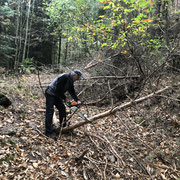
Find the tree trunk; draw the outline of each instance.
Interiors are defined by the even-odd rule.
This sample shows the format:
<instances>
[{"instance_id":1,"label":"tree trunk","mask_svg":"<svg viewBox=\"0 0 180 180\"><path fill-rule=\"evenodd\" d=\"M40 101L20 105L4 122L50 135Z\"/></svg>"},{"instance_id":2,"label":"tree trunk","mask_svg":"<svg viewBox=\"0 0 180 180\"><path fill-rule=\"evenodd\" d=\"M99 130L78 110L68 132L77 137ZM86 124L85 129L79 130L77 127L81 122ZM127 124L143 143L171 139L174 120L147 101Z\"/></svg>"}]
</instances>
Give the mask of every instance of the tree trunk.
<instances>
[{"instance_id":1,"label":"tree trunk","mask_svg":"<svg viewBox=\"0 0 180 180\"><path fill-rule=\"evenodd\" d=\"M56 64L56 54L57 46L57 42L55 41L53 41L52 46L52 53L51 51L52 57L51 55L52 63L51 61L52 65L54 65Z\"/></svg>"},{"instance_id":2,"label":"tree trunk","mask_svg":"<svg viewBox=\"0 0 180 180\"><path fill-rule=\"evenodd\" d=\"M16 24L17 22L16 29L16 36L15 40L16 50L15 56L14 69L17 70L18 68L19 60L18 56L19 50L19 43L18 39L19 37L19 33L20 19L20 15L21 14L17 15L17 17ZM18 2L17 13L20 13L20 4L21 4L19 0Z\"/></svg>"},{"instance_id":3,"label":"tree trunk","mask_svg":"<svg viewBox=\"0 0 180 180\"><path fill-rule=\"evenodd\" d=\"M22 61L25 59L26 55L26 49L28 36L29 26L29 20L31 5L31 0L29 0L28 10L27 15L26 25L25 38L24 46L23 53Z\"/></svg>"},{"instance_id":4,"label":"tree trunk","mask_svg":"<svg viewBox=\"0 0 180 180\"><path fill-rule=\"evenodd\" d=\"M169 47L169 36L168 31L169 25L168 10L168 5L169 7L168 1L165 1L163 4L163 11L162 15L163 15L165 21L164 30L164 38L166 42L167 47Z\"/></svg>"},{"instance_id":5,"label":"tree trunk","mask_svg":"<svg viewBox=\"0 0 180 180\"><path fill-rule=\"evenodd\" d=\"M176 0L175 5L175 12L178 11L178 7L179 5L178 0Z\"/></svg>"},{"instance_id":6,"label":"tree trunk","mask_svg":"<svg viewBox=\"0 0 180 180\"><path fill-rule=\"evenodd\" d=\"M65 48L65 59L64 57L65 65L67 60L68 47L68 40L67 40Z\"/></svg>"},{"instance_id":7,"label":"tree trunk","mask_svg":"<svg viewBox=\"0 0 180 180\"><path fill-rule=\"evenodd\" d=\"M31 33L32 21L33 23L33 18L31 18L29 28L28 41L27 53L27 57L29 57L29 51L30 45L31 35L30 31ZM31 15L32 13L31 17L33 15L34 11L35 0L33 0L32 5L32 10Z\"/></svg>"},{"instance_id":8,"label":"tree trunk","mask_svg":"<svg viewBox=\"0 0 180 180\"><path fill-rule=\"evenodd\" d=\"M61 38L62 40L61 35L61 29L59 32L59 41L58 54L58 63L60 66L61 56Z\"/></svg>"}]
</instances>

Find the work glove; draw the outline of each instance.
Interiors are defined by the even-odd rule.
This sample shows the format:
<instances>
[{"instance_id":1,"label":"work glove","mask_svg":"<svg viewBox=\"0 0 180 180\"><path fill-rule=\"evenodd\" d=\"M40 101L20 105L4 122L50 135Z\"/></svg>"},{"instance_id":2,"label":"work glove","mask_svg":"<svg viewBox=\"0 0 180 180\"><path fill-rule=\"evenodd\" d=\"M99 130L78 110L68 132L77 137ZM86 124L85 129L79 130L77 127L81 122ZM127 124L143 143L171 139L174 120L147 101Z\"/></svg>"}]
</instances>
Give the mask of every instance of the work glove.
<instances>
[{"instance_id":1,"label":"work glove","mask_svg":"<svg viewBox=\"0 0 180 180\"><path fill-rule=\"evenodd\" d=\"M81 105L82 104L80 100L78 100L77 103L77 105Z\"/></svg>"}]
</instances>

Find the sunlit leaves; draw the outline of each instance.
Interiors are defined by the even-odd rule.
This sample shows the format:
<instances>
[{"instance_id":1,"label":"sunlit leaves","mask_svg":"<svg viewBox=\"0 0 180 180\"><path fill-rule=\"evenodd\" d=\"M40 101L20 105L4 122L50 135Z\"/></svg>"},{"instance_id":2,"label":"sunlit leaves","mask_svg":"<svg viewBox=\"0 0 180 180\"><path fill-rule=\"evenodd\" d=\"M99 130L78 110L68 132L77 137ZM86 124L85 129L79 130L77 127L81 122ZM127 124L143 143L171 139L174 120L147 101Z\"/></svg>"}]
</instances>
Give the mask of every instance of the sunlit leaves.
<instances>
[{"instance_id":1,"label":"sunlit leaves","mask_svg":"<svg viewBox=\"0 0 180 180\"><path fill-rule=\"evenodd\" d=\"M96 32L97 38L101 41L101 45L102 47L106 46L110 46L113 48L122 47L126 46L127 41L126 37L128 33L129 38L130 37L135 35L136 36L147 37L146 32L149 25L152 21L147 15L151 10L150 6L154 5L152 0L148 1L140 0L134 1L136 0L113 0L115 1L109 0L99 0L99 2L106 13L103 13L105 14L99 16L100 20L94 22L94 26L96 26ZM119 31L118 37L114 38L114 33L118 32ZM103 27L102 29L102 26L106 26L105 28Z\"/></svg>"},{"instance_id":2,"label":"sunlit leaves","mask_svg":"<svg viewBox=\"0 0 180 180\"><path fill-rule=\"evenodd\" d=\"M68 39L68 41L72 40L73 38L70 36Z\"/></svg>"},{"instance_id":3,"label":"sunlit leaves","mask_svg":"<svg viewBox=\"0 0 180 180\"><path fill-rule=\"evenodd\" d=\"M150 0L149 4L152 6L154 4L153 1L154 0Z\"/></svg>"},{"instance_id":4,"label":"sunlit leaves","mask_svg":"<svg viewBox=\"0 0 180 180\"><path fill-rule=\"evenodd\" d=\"M101 46L111 46L112 48L123 47L127 46L127 36L131 37L138 36L146 40L147 35L146 31L152 22L152 18L148 17L151 11L153 6L153 0L143 1L145 0L102 0L92 1L90 0L86 1L80 0L70 1L54 0L49 4L48 8L52 18L54 18L64 30L67 29L68 33L65 35L69 36L69 40L79 39L83 41L84 39L84 34L87 38L86 41L95 44L99 42ZM94 15L92 9L96 10ZM101 12L97 17L98 11Z\"/></svg>"},{"instance_id":5,"label":"sunlit leaves","mask_svg":"<svg viewBox=\"0 0 180 180\"><path fill-rule=\"evenodd\" d=\"M99 56L98 61L101 62L102 60L102 56Z\"/></svg>"},{"instance_id":6,"label":"sunlit leaves","mask_svg":"<svg viewBox=\"0 0 180 180\"><path fill-rule=\"evenodd\" d=\"M142 22L151 22L153 20L149 19L142 19Z\"/></svg>"},{"instance_id":7,"label":"sunlit leaves","mask_svg":"<svg viewBox=\"0 0 180 180\"><path fill-rule=\"evenodd\" d=\"M55 30L54 30L58 36L58 31L61 30L62 32L61 34L66 38L68 38L68 42L70 39L72 42L77 40L82 42L84 41L88 42L88 39L91 44L92 38L93 37L95 37L97 33L94 27L90 27L90 24L93 24L94 19L97 19L98 15L97 17L99 7L99 3L98 1L90 0L85 0L87 1L81 0L54 0L47 3L47 14L50 18L51 22L50 25L55 24L56 26ZM85 37L90 37L90 39L84 38Z\"/></svg>"},{"instance_id":8,"label":"sunlit leaves","mask_svg":"<svg viewBox=\"0 0 180 180\"><path fill-rule=\"evenodd\" d=\"M103 4L107 4L108 3L107 0L103 1L105 0L100 0L100 2L98 3Z\"/></svg>"}]
</instances>

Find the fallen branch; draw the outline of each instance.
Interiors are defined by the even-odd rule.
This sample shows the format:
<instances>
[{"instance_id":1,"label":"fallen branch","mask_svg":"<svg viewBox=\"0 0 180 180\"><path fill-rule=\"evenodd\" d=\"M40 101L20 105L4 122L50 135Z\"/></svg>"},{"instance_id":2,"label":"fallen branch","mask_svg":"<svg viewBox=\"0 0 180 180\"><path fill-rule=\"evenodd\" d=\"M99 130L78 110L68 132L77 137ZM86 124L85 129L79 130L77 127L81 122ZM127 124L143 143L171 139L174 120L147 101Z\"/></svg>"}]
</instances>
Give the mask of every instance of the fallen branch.
<instances>
[{"instance_id":1,"label":"fallen branch","mask_svg":"<svg viewBox=\"0 0 180 180\"><path fill-rule=\"evenodd\" d=\"M164 88L152 93L148 95L127 103L123 104L119 106L115 107L114 108L91 117L88 120L90 121L82 121L74 125L63 129L62 131L63 133L66 132L70 131L86 124L90 122L92 122L98 119L108 116L112 114L115 114L116 112L125 108L127 108L133 105L134 104L140 103L143 102L143 101L153 97L156 95L161 93L170 88L170 86L168 86Z\"/></svg>"},{"instance_id":2,"label":"fallen branch","mask_svg":"<svg viewBox=\"0 0 180 180\"><path fill-rule=\"evenodd\" d=\"M114 80L118 79L122 79L135 78L136 79L140 77L141 76L136 75L138 76L96 76L88 78L88 80L97 79L116 79Z\"/></svg>"},{"instance_id":3,"label":"fallen branch","mask_svg":"<svg viewBox=\"0 0 180 180\"><path fill-rule=\"evenodd\" d=\"M77 157L74 158L74 159L77 164L81 164L80 163L83 159L86 154L87 154L88 150L87 148L84 152L83 150L83 153Z\"/></svg>"},{"instance_id":4,"label":"fallen branch","mask_svg":"<svg viewBox=\"0 0 180 180\"><path fill-rule=\"evenodd\" d=\"M91 68L97 65L98 65L99 62L95 62L95 63L90 62L84 69L86 70Z\"/></svg>"}]
</instances>

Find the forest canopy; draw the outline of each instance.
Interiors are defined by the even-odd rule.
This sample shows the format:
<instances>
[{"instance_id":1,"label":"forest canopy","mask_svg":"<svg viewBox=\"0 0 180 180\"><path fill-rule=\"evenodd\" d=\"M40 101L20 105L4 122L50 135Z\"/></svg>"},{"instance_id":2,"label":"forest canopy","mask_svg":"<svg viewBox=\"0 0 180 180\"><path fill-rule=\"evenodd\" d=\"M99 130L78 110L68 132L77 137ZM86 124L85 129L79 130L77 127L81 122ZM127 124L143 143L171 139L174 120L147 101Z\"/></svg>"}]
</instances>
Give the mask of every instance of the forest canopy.
<instances>
[{"instance_id":1,"label":"forest canopy","mask_svg":"<svg viewBox=\"0 0 180 180\"><path fill-rule=\"evenodd\" d=\"M139 65L144 57L148 63L155 56L161 56L161 53L172 50L176 45L179 29L179 2L168 0L150 0L146 1L142 0L89 0L85 1L81 0L31 0L27 1L15 0L0 0L0 37L1 35L0 44L1 66L19 71L23 71L29 66L31 70L33 64L39 62L42 64L60 65L65 65L80 62L84 57L92 56L97 52L106 48L114 50L121 54L133 56Z\"/></svg>"}]
</instances>

